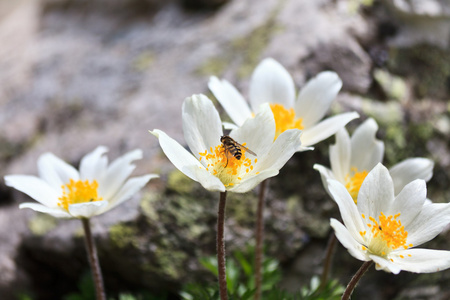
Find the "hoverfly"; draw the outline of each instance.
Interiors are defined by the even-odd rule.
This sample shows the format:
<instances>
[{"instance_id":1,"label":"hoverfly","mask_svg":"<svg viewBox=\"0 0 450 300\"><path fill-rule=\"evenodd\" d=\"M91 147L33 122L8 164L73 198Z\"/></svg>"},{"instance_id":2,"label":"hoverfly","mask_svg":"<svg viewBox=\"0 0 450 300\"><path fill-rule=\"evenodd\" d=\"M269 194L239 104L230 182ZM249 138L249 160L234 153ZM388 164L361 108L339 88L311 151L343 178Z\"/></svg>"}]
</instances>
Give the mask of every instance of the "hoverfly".
<instances>
[{"instance_id":1,"label":"hoverfly","mask_svg":"<svg viewBox=\"0 0 450 300\"><path fill-rule=\"evenodd\" d=\"M221 136L220 141L222 142L227 160L225 167L226 168L228 164L228 159L229 155L233 156L234 157L238 160L240 160L242 156L242 152L241 149L243 149L249 153L257 157L256 153L255 153L246 147L240 144L230 137L231 136L226 135L225 136Z\"/></svg>"}]
</instances>

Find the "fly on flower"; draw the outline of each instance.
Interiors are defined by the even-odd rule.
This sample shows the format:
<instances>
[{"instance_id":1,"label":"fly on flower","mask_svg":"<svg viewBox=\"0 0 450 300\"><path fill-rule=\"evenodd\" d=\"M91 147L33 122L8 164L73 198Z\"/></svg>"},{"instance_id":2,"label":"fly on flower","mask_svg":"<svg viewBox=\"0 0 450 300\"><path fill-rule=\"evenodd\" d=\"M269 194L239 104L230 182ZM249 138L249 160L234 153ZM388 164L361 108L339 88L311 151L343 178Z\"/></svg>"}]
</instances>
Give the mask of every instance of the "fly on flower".
<instances>
[{"instance_id":1,"label":"fly on flower","mask_svg":"<svg viewBox=\"0 0 450 300\"><path fill-rule=\"evenodd\" d=\"M185 148L162 131L157 129L150 132L159 139L160 146L169 159L179 170L192 179L198 182L207 189L212 191L245 193L253 188L262 181L278 174L280 169L301 145L300 137L301 131L296 129L287 130L274 141L275 131L275 120L268 104L262 106L260 111L253 118L246 120L242 126L231 131L229 135L223 133L220 117L211 100L200 94L185 99L182 109L183 128L185 139L192 153L188 152ZM247 157L248 152L254 156L258 153L258 157Z\"/></svg>"},{"instance_id":2,"label":"fly on flower","mask_svg":"<svg viewBox=\"0 0 450 300\"><path fill-rule=\"evenodd\" d=\"M230 137L231 136L226 135L225 136L221 136L220 140L222 143L223 148L225 156L227 160L225 167L225 169L228 165L228 160L232 157L233 157L239 161L242 157L242 149L244 149L244 152L248 152L254 156L258 156L255 153L246 147L240 144Z\"/></svg>"}]
</instances>

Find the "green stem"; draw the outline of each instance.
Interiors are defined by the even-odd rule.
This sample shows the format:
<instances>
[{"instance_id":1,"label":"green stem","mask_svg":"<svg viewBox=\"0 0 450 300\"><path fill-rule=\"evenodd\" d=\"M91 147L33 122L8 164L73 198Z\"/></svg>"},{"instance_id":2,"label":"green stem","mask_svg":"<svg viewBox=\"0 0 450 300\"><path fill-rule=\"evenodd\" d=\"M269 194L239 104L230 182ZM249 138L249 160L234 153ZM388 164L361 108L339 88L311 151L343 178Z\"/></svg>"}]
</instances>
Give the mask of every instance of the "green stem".
<instances>
[{"instance_id":1,"label":"green stem","mask_svg":"<svg viewBox=\"0 0 450 300\"><path fill-rule=\"evenodd\" d=\"M218 274L220 297L221 300L228 300L227 289L226 269L225 254L224 231L225 216L226 198L227 192L220 192L220 197L218 211L217 234L217 250L218 270Z\"/></svg>"},{"instance_id":2,"label":"green stem","mask_svg":"<svg viewBox=\"0 0 450 300\"><path fill-rule=\"evenodd\" d=\"M260 300L262 293L262 271L263 251L264 229L264 222L263 218L264 214L264 202L266 186L267 179L261 182L260 188L257 208L256 219L256 225L255 236L256 240L255 251L255 293L254 300Z\"/></svg>"},{"instance_id":3,"label":"green stem","mask_svg":"<svg viewBox=\"0 0 450 300\"><path fill-rule=\"evenodd\" d=\"M357 284L362 277L368 269L372 264L374 262L370 261L367 261L363 263L363 264L353 277L347 286L346 289L343 294L341 300L346 300L350 299L350 297Z\"/></svg>"},{"instance_id":4,"label":"green stem","mask_svg":"<svg viewBox=\"0 0 450 300\"><path fill-rule=\"evenodd\" d=\"M83 226L85 238L85 243L91 269L96 290L96 300L106 300L106 296L104 288L102 275L98 258L97 253L96 247L94 242L90 227L90 222L88 218L81 218Z\"/></svg>"},{"instance_id":5,"label":"green stem","mask_svg":"<svg viewBox=\"0 0 450 300\"><path fill-rule=\"evenodd\" d=\"M326 251L326 255L325 257L323 269L321 277L321 281L320 286L318 290L322 290L324 289L326 285L328 280L328 276L330 272L332 259L334 250L336 243L337 239L334 233L335 232L331 232L328 243Z\"/></svg>"}]
</instances>

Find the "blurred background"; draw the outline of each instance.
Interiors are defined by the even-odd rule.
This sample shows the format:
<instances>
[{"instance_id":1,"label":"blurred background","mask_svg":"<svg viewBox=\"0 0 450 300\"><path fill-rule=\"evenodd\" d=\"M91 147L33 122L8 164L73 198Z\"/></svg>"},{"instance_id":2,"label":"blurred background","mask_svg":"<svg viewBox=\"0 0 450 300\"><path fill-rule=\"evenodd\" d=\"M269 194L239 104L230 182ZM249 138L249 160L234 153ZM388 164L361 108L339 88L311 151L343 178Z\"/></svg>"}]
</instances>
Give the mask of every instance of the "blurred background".
<instances>
[{"instance_id":1,"label":"blurred background","mask_svg":"<svg viewBox=\"0 0 450 300\"><path fill-rule=\"evenodd\" d=\"M77 166L82 156L100 145L108 146L110 160L134 148L143 148L144 156L134 174L157 173L161 175L131 200L104 215L94 218L92 223L108 295L116 300L123 293L142 295L140 299L180 299L179 292L188 283L211 284L217 279L198 262L200 257L215 255L215 229L218 194L209 192L174 169L161 151L157 141L148 131L157 127L184 144L181 123L181 105L185 97L203 92L212 97L207 88L208 76L215 75L231 82L247 97L250 74L262 58L273 57L289 70L298 88L321 70L335 70L345 83L330 112L356 111L362 116L347 127L351 131L369 116L379 123L378 138L385 142L386 150L384 162L388 167L406 158L415 156L428 157L435 161L434 175L428 185L428 197L435 202L449 202L450 195L450 2L445 0L264 0L0 0L0 174L37 174L36 161L41 154L50 152ZM5 186L3 179L0 183L0 299L89 299L83 293L88 266L80 221L60 220L29 210L19 210L18 205L30 198ZM311 168L315 162L329 166L328 147L335 141L333 137L318 145L314 151L297 153L269 184L265 213L267 256L276 260L281 276L277 285L290 292L309 284L311 276L320 274L326 244L330 233L329 218L338 216L338 209L323 189L319 174ZM421 275L404 272L394 275L372 270L362 280L353 299L450 299L450 271ZM226 240L229 256L252 245L257 193L252 192L244 195L230 195L227 206ZM361 264L338 244L331 275L345 285ZM450 250L450 233L446 231L425 246Z\"/></svg>"}]
</instances>

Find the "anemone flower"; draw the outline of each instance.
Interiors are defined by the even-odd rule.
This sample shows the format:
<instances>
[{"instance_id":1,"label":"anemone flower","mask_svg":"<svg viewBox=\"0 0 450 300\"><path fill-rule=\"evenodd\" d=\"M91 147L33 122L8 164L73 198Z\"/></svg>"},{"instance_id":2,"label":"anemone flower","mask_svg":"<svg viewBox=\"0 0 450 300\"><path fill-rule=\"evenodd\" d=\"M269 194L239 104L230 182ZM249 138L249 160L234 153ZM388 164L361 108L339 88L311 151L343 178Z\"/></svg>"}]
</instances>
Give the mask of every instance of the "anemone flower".
<instances>
[{"instance_id":1,"label":"anemone flower","mask_svg":"<svg viewBox=\"0 0 450 300\"><path fill-rule=\"evenodd\" d=\"M38 203L23 203L18 207L32 209L36 211L46 213L58 218L89 218L103 213L113 208L127 200L142 188L149 180L159 176L152 174L127 179L135 168L133 161L142 158L142 150L134 150L115 160L108 167L108 160L105 154L108 148L100 146L82 158L79 171L51 153L46 153L40 156L37 163L38 167L39 177L28 175L5 175L5 183L35 199Z\"/></svg>"},{"instance_id":2,"label":"anemone flower","mask_svg":"<svg viewBox=\"0 0 450 300\"><path fill-rule=\"evenodd\" d=\"M268 103L274 115L276 126L275 139L285 130L297 128L303 131L301 138L302 146L298 151L312 149L311 146L329 137L334 134L352 120L359 116L356 112L344 113L320 121L325 115L334 99L342 86L342 82L336 73L330 71L322 72L308 82L300 92L296 100L296 93L293 79L283 66L270 57L262 61L255 69L251 77L249 95L250 107L236 88L226 80L220 80L214 76L210 78L208 86L212 92L231 118L234 124L227 123L223 124L231 128L242 126L244 122L256 114L261 104Z\"/></svg>"},{"instance_id":3,"label":"anemone flower","mask_svg":"<svg viewBox=\"0 0 450 300\"><path fill-rule=\"evenodd\" d=\"M382 164L377 164L368 174L361 187L356 205L346 188L339 181L333 180L328 181L330 192L338 205L344 225L335 219L331 219L331 225L335 232L338 239L354 258L363 261L371 261L375 262L376 269L398 274L401 270L418 273L427 273L440 271L450 267L450 251L423 249L417 249L416 247L432 239L442 231L450 223L450 203L433 203L425 205L426 195L426 184L424 180L417 179L406 185L399 194L395 196L393 180L388 170Z\"/></svg>"},{"instance_id":4,"label":"anemone flower","mask_svg":"<svg viewBox=\"0 0 450 300\"><path fill-rule=\"evenodd\" d=\"M336 144L330 147L330 157L331 169L315 163L314 168L320 172L324 187L329 192L327 187L329 179L335 179L345 186L356 203L358 194L362 183L370 170L383 160L384 152L384 143L375 137L378 127L377 123L370 117L356 129L351 138L345 128L338 131L336 135ZM393 166L390 171L394 184L394 191L396 195L403 189L406 184L416 179L430 180L432 176L432 172L434 164L431 160L424 158L409 158Z\"/></svg>"},{"instance_id":5,"label":"anemone flower","mask_svg":"<svg viewBox=\"0 0 450 300\"><path fill-rule=\"evenodd\" d=\"M255 117L247 120L242 126L231 131L229 135L235 144L232 148L237 146L243 155L239 158L229 151L220 140L223 135L221 119L211 100L200 94L188 98L183 103L182 112L183 128L185 139L192 153L191 153L161 130L156 129L150 132L158 138L161 148L169 159L179 170L192 179L198 182L207 190L223 192L227 191L241 193L249 191L266 178L272 177L278 174L280 169L300 146L300 130L295 129L286 131L274 141L275 129L275 123L269 105L264 105Z\"/></svg>"}]
</instances>

